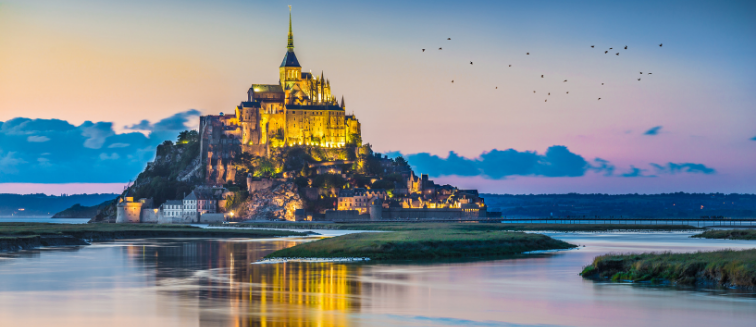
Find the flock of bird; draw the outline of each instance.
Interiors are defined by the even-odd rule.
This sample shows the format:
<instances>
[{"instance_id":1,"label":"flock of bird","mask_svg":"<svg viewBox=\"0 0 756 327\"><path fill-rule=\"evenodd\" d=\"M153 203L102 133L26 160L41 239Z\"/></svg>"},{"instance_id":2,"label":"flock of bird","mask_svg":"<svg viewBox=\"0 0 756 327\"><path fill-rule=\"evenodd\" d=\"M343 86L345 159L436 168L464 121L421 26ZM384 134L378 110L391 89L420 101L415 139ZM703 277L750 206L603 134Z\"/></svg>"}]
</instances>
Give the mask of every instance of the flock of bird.
<instances>
[{"instance_id":1,"label":"flock of bird","mask_svg":"<svg viewBox=\"0 0 756 327\"><path fill-rule=\"evenodd\" d=\"M605 50L604 54L608 54L609 50L613 50L613 48L609 48L608 50ZM659 43L659 47L663 47L663 43ZM624 46L624 50L628 49L628 45ZM547 92L547 95L550 96L552 92ZM595 45L591 45L590 48L595 48ZM438 50L443 50L443 47L439 47ZM619 56L620 52L618 52L614 55ZM565 79L563 82L566 83L569 81ZM451 38L447 38L447 41L451 41ZM526 55L530 55L530 52L526 52ZM470 65L473 65L473 61L470 61ZM652 73L645 73L648 75L652 75ZM453 85L454 81L452 78L451 82ZM425 52L426 49L422 49L422 52ZM548 99L545 99L544 102L548 102ZM512 67L511 63L510 65L509 63L508 67ZM636 80L641 81L641 77ZM544 75L541 75L541 78L544 78ZM569 91L566 91L566 94L569 94ZM641 76L644 72L640 72ZM533 93L535 94L536 92L534 89ZM600 96L597 100L601 100ZM496 86L495 89L498 89L498 86ZM601 83L602 86L605 83Z\"/></svg>"}]
</instances>

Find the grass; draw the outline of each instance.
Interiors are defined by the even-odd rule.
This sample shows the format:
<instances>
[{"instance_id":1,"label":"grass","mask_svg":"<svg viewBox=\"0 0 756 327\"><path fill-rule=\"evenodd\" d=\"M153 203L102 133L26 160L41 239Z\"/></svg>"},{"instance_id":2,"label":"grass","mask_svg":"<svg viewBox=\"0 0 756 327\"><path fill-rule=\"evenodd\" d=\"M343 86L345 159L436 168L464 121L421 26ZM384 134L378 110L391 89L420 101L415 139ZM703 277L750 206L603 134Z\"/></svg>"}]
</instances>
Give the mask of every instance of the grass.
<instances>
[{"instance_id":1,"label":"grass","mask_svg":"<svg viewBox=\"0 0 756 327\"><path fill-rule=\"evenodd\" d=\"M618 255L613 253L596 257L591 265L585 267L581 274L584 278L601 279L607 279L617 282L623 281L661 283L669 283L681 285L712 284L727 287L756 288L756 248L747 250L725 250L709 252L681 253L651 253Z\"/></svg>"},{"instance_id":2,"label":"grass","mask_svg":"<svg viewBox=\"0 0 756 327\"><path fill-rule=\"evenodd\" d=\"M277 251L265 257L268 258L324 258L359 257L377 260L428 259L504 256L539 250L571 249L577 246L543 235L492 230L474 230L470 228L460 228L471 224L458 224L454 228L447 224L437 224L446 226L432 226L435 228L406 228L402 230L382 233L356 233L300 244L293 247Z\"/></svg>"},{"instance_id":3,"label":"grass","mask_svg":"<svg viewBox=\"0 0 756 327\"><path fill-rule=\"evenodd\" d=\"M750 229L748 230L709 230L697 235L691 236L696 238L719 239L744 240L756 240L756 230Z\"/></svg>"},{"instance_id":4,"label":"grass","mask_svg":"<svg viewBox=\"0 0 756 327\"><path fill-rule=\"evenodd\" d=\"M469 231L481 231L485 230L496 231L553 231L576 232L597 232L620 231L668 231L697 230L701 228L685 225L635 225L613 224L514 224L492 223L446 223L425 222L421 223L350 223L346 224L324 223L246 223L223 225L224 226L291 229L322 229L355 230L396 231L402 231L436 229L446 229L450 228Z\"/></svg>"},{"instance_id":5,"label":"grass","mask_svg":"<svg viewBox=\"0 0 756 327\"><path fill-rule=\"evenodd\" d=\"M0 237L7 238L41 235L67 235L79 238L96 239L100 237L109 238L146 237L257 237L292 236L300 236L306 234L297 232L288 231L266 230L205 229L192 226L144 224L66 224L44 223L23 223L12 222L8 223L0 223Z\"/></svg>"}]
</instances>

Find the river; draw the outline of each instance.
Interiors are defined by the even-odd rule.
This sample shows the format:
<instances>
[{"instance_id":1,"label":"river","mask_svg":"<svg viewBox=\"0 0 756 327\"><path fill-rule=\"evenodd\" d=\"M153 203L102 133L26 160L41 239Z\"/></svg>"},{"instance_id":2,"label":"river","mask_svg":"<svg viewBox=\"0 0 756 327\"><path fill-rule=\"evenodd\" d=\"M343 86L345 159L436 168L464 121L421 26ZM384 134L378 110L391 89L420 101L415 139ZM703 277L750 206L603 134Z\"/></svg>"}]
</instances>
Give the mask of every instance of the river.
<instances>
[{"instance_id":1,"label":"river","mask_svg":"<svg viewBox=\"0 0 756 327\"><path fill-rule=\"evenodd\" d=\"M530 255L502 260L431 263L313 263L251 264L272 251L310 240L305 238L253 240L182 239L116 241L79 247L49 248L0 254L0 326L204 326L509 326L753 326L756 319L756 295L751 292L602 283L582 279L576 274L597 255L608 252L689 251L756 247L756 242L690 239L691 233L550 233L553 237L584 246L577 250Z\"/></svg>"}]
</instances>

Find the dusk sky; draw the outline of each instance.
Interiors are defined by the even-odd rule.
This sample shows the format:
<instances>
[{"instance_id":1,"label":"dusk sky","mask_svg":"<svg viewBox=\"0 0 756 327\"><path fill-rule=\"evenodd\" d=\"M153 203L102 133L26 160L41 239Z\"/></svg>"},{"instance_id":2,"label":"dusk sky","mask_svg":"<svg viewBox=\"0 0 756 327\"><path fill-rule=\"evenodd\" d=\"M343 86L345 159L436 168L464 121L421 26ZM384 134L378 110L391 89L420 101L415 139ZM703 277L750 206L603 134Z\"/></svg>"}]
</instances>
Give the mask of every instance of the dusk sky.
<instances>
[{"instance_id":1,"label":"dusk sky","mask_svg":"<svg viewBox=\"0 0 756 327\"><path fill-rule=\"evenodd\" d=\"M345 96L347 112L354 112L361 122L363 139L379 152L405 156L419 173L429 173L438 182L495 193L563 193L756 192L756 1L446 1L316 2L308 1L0 0L0 193L69 193L119 191L153 158L155 146L186 128L196 128L199 115L233 112L252 83L278 83L278 69L286 49L288 5L292 5L295 50L304 71L323 72L337 97Z\"/></svg>"}]
</instances>

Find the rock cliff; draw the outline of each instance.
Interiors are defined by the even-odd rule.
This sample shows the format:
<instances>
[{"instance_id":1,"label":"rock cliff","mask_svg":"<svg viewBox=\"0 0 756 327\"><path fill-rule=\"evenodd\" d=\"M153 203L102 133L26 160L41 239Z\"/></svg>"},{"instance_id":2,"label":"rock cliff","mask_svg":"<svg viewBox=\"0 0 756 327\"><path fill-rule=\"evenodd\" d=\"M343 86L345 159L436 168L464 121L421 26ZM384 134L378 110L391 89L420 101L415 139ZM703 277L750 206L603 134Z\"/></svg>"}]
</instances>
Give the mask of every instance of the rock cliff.
<instances>
[{"instance_id":1,"label":"rock cliff","mask_svg":"<svg viewBox=\"0 0 756 327\"><path fill-rule=\"evenodd\" d=\"M275 181L271 187L260 190L249 195L249 197L240 207L239 217L255 220L271 220L278 219L291 221L295 220L295 210L303 208L303 202L299 194L296 184L292 181Z\"/></svg>"}]
</instances>

